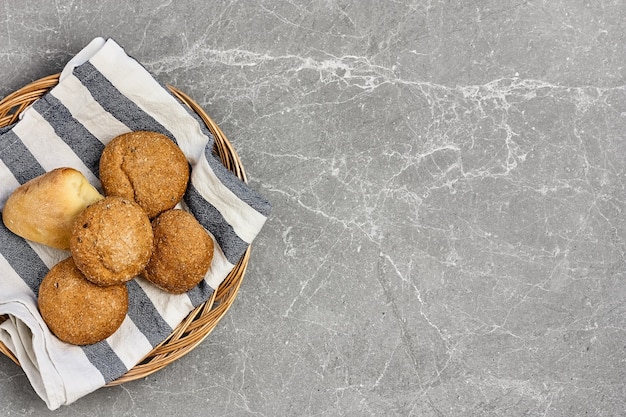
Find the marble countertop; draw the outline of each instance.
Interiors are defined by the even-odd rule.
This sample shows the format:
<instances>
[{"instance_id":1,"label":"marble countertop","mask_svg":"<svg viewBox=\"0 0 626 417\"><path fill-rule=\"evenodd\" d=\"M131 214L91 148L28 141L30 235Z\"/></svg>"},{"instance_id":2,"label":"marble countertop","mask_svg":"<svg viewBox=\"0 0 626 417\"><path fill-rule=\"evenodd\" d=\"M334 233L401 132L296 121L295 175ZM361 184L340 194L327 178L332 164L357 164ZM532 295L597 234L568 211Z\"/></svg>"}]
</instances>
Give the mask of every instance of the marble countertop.
<instances>
[{"instance_id":1,"label":"marble countertop","mask_svg":"<svg viewBox=\"0 0 626 417\"><path fill-rule=\"evenodd\" d=\"M452 416L622 416L626 407L626 8L623 1L360 1L256 2L137 1L122 5L114 1L30 2L3 0L0 4L4 17L0 30L0 97L44 75L60 71L66 61L96 36L112 37L162 80L188 93L214 118L238 151L253 187L272 201L274 211L253 246L249 268L234 305L212 334L190 354L144 379L100 390L52 413L36 395L19 366L0 356L0 414L12 417L36 415L77 416Z\"/></svg>"}]
</instances>

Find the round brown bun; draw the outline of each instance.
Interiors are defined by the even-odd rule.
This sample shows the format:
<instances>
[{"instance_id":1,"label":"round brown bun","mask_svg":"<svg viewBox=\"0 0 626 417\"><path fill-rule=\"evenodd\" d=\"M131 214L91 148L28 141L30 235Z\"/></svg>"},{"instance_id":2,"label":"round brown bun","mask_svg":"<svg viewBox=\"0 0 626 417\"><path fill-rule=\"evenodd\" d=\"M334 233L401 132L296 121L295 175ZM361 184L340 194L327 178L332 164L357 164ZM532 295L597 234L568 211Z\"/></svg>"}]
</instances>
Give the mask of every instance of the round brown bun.
<instances>
[{"instance_id":1,"label":"round brown bun","mask_svg":"<svg viewBox=\"0 0 626 417\"><path fill-rule=\"evenodd\" d=\"M150 258L153 242L153 235L150 221L142 208L134 202L120 197L107 197L87 207L80 213L73 225L70 246L71 253L77 266L90 281L98 285L115 285L123 283L137 276L144 268Z\"/></svg>"},{"instance_id":2,"label":"round brown bun","mask_svg":"<svg viewBox=\"0 0 626 417\"><path fill-rule=\"evenodd\" d=\"M145 278L166 292L176 294L184 293L199 284L206 274L212 262L214 248L213 241L206 231L190 213L179 209L173 209L165 212L152 221L154 244L152 256L142 275Z\"/></svg>"},{"instance_id":3,"label":"round brown bun","mask_svg":"<svg viewBox=\"0 0 626 417\"><path fill-rule=\"evenodd\" d=\"M73 258L69 257L55 265L44 278L39 288L38 303L39 309L43 319L51 331L61 340L74 345L85 345L92 344L105 339L114 333L122 323L128 311L128 291L126 285L119 285L103 287L94 284L87 280L74 263Z\"/></svg>"},{"instance_id":4,"label":"round brown bun","mask_svg":"<svg viewBox=\"0 0 626 417\"><path fill-rule=\"evenodd\" d=\"M136 131L117 136L106 145L101 157L99 165L99 175L106 196L119 196L136 201L146 212L151 219L165 210L173 208L181 199L185 192L189 178L189 164L184 154L176 144L166 136L157 132L141 131Z\"/></svg>"}]
</instances>

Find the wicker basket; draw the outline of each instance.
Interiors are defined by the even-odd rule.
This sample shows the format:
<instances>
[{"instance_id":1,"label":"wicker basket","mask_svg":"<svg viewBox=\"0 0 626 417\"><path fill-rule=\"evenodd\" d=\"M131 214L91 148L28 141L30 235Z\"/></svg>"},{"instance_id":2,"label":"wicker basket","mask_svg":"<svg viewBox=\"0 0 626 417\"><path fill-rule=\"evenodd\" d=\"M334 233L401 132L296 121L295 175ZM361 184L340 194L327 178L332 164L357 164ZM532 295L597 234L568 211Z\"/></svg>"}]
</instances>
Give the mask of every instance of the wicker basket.
<instances>
[{"instance_id":1,"label":"wicker basket","mask_svg":"<svg viewBox=\"0 0 626 417\"><path fill-rule=\"evenodd\" d=\"M109 382L108 387L145 377L161 369L191 351L208 336L228 310L236 297L249 261L250 246L210 299L196 308L178 326L166 340L152 350L141 362L115 381ZM0 101L0 127L4 127L17 121L20 113L58 83L59 73L38 80L21 88ZM236 152L216 123L188 96L172 86L167 86L173 94L200 116L215 138L215 150L225 166L242 180L247 182L244 169ZM19 365L18 360L6 346L0 342L0 352ZM0 316L0 323L7 318Z\"/></svg>"}]
</instances>

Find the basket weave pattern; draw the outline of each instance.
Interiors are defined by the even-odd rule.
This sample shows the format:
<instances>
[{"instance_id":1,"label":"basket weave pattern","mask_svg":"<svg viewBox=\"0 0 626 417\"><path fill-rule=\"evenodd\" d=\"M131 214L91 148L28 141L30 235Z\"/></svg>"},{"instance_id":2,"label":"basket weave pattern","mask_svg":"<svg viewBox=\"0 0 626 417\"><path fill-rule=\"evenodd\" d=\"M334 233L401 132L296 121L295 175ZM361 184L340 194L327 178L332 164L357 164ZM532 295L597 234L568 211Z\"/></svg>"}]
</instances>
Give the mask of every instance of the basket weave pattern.
<instances>
[{"instance_id":1,"label":"basket weave pattern","mask_svg":"<svg viewBox=\"0 0 626 417\"><path fill-rule=\"evenodd\" d=\"M211 298L192 311L176 328L168 338L150 352L141 362L115 381L110 382L107 386L113 386L148 376L188 353L204 340L227 312L235 299L244 276L249 260L250 246L241 259L214 293ZM58 83L59 73L35 81L14 92L0 101L0 128L16 122L24 110ZM219 127L203 110L195 101L178 89L168 85L169 90L201 118L215 138L215 151L225 166L242 180L247 182L246 175L238 155ZM0 352L19 365L19 361L5 345L0 342ZM0 316L0 323L6 320L6 316Z\"/></svg>"}]
</instances>

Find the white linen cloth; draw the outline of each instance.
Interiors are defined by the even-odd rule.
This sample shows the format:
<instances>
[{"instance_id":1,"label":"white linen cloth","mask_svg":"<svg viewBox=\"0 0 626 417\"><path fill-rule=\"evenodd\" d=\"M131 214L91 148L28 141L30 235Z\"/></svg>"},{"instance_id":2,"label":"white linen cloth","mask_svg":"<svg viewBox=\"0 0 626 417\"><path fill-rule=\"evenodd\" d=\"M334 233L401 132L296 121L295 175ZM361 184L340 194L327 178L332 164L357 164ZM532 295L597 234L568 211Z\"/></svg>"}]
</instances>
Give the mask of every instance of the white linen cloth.
<instances>
[{"instance_id":1,"label":"white linen cloth","mask_svg":"<svg viewBox=\"0 0 626 417\"><path fill-rule=\"evenodd\" d=\"M88 346L73 346L59 340L49 330L41 318L37 306L38 285L49 269L70 253L25 240L13 234L0 221L0 315L8 315L9 319L0 324L0 340L15 354L34 389L51 410L71 403L121 376L168 336L193 308L206 301L231 270L260 231L270 212L270 203L224 167L212 152L214 139L200 119L175 97L137 61L131 57L112 39L96 38L66 65L56 86L26 110L16 124L0 131L0 210L10 195L20 184L57 167L68 166L80 170L95 187L102 191L98 176L98 163L103 147L115 136L131 131L146 130L162 132L176 142L185 154L191 166L190 185L180 206L192 212L213 238L216 248L212 265L203 282L184 295L168 295L139 277L129 282L129 311L119 330L104 341Z\"/></svg>"}]
</instances>

